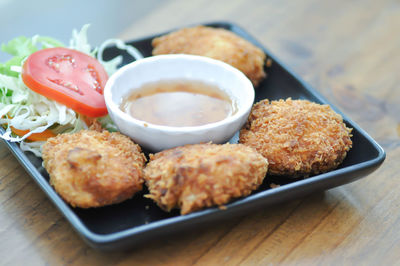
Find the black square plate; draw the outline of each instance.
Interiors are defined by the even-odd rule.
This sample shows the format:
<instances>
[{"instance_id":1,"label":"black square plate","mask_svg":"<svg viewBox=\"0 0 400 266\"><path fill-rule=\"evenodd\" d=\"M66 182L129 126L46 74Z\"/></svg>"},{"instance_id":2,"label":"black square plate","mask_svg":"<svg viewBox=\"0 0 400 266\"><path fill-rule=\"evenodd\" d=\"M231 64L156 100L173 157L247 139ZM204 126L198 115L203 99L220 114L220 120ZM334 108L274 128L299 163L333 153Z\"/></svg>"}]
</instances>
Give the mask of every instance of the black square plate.
<instances>
[{"instance_id":1,"label":"black square plate","mask_svg":"<svg viewBox=\"0 0 400 266\"><path fill-rule=\"evenodd\" d=\"M331 105L334 110L342 114L348 127L353 128L353 147L348 154L344 162L335 170L327 173L314 176L307 179L283 180L268 176L260 188L249 196L234 201L226 206L226 210L211 208L186 215L180 216L178 210L167 213L161 210L150 200L142 197L147 191L137 194L131 199L120 204L94 209L85 209L73 208L64 202L48 183L49 177L46 171L42 166L42 161L29 152L24 153L16 143L5 142L11 151L83 239L92 247L102 249L118 249L141 244L145 241L217 221L234 216L243 215L250 211L263 206L275 204L316 191L327 189L354 181L367 175L379 167L385 158L385 152L366 132ZM248 40L263 49L272 62L272 66L265 70L268 74L267 79L260 84L256 91L256 101L267 98L273 100L291 97L295 99L305 99L319 103L330 104L326 100L285 66L258 42L239 27L233 24L224 22L206 24L209 26L225 28ZM155 35L130 42L146 56L151 56L151 42ZM121 54L124 58L124 65L133 60L125 53L114 47L109 47L105 53L105 59L109 59ZM281 184L276 188L270 188L270 183ZM230 141L237 142L237 135Z\"/></svg>"}]
</instances>

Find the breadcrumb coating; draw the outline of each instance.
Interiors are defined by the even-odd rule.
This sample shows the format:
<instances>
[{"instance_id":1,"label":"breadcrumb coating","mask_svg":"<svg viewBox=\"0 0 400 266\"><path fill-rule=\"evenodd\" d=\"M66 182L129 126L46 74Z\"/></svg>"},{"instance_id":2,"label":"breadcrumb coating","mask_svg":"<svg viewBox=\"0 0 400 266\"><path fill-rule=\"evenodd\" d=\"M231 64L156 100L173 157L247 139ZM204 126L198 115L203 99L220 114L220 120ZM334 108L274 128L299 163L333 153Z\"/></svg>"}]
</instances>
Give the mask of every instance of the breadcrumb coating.
<instances>
[{"instance_id":1,"label":"breadcrumb coating","mask_svg":"<svg viewBox=\"0 0 400 266\"><path fill-rule=\"evenodd\" d=\"M252 82L255 87L267 76L264 70L264 65L266 58L265 53L259 48L230 31L220 28L215 28L203 26L195 26L197 27L185 28L154 39L152 40L153 50L153 55L168 54L191 54L204 56L223 61L242 71Z\"/></svg>"},{"instance_id":2,"label":"breadcrumb coating","mask_svg":"<svg viewBox=\"0 0 400 266\"><path fill-rule=\"evenodd\" d=\"M93 130L84 130L77 133L69 134L61 134L48 140L43 147L43 155L44 165L50 176L50 183L61 196L63 199L74 207L86 208L103 206L120 202L130 198L138 191L142 190L143 176L143 169L145 162L145 158L139 146L135 144L127 137L119 133L110 133L106 131L100 132Z\"/></svg>"},{"instance_id":3,"label":"breadcrumb coating","mask_svg":"<svg viewBox=\"0 0 400 266\"><path fill-rule=\"evenodd\" d=\"M351 133L352 129L346 127L341 116L333 111L329 105L322 105L305 100L294 100L290 99L275 101L262 100L254 105L246 124L240 132L239 142L249 146L261 153L269 161L269 174L276 175L282 175L290 177L306 177L310 175L326 172L335 169L344 159L352 146Z\"/></svg>"},{"instance_id":4,"label":"breadcrumb coating","mask_svg":"<svg viewBox=\"0 0 400 266\"><path fill-rule=\"evenodd\" d=\"M209 144L201 144L187 145L163 151L150 156L150 161L147 165L144 171L144 177L150 192L146 197L153 199L161 208L167 211L177 207L181 209L181 215L186 214L207 207L215 205L222 205L230 201L231 199L248 195L262 183L268 169L268 162L264 157L252 149L240 144L228 144L220 145L207 143Z\"/></svg>"}]
</instances>

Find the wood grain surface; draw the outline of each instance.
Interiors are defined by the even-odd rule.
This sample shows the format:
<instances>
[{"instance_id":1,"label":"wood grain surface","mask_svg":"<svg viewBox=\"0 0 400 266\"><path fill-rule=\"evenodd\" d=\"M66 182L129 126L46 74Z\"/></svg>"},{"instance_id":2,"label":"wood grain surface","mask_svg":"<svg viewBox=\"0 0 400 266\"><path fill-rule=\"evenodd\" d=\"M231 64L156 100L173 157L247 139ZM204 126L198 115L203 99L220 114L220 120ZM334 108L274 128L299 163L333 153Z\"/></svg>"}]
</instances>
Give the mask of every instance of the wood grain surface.
<instances>
[{"instance_id":1,"label":"wood grain surface","mask_svg":"<svg viewBox=\"0 0 400 266\"><path fill-rule=\"evenodd\" d=\"M194 1L165 1L133 23L120 37L129 40L192 24L215 21L231 21L245 29L331 102L338 107L382 145L388 155L384 164L374 173L353 183L257 211L250 215L165 239L161 239L127 251L103 252L93 250L84 243L4 145L0 143L0 265L193 265L265 265L269 264L370 265L392 265L400 263L400 85L400 0L352 0L322 1L314 0L292 1L259 0L213 1L204 0Z\"/></svg>"}]
</instances>

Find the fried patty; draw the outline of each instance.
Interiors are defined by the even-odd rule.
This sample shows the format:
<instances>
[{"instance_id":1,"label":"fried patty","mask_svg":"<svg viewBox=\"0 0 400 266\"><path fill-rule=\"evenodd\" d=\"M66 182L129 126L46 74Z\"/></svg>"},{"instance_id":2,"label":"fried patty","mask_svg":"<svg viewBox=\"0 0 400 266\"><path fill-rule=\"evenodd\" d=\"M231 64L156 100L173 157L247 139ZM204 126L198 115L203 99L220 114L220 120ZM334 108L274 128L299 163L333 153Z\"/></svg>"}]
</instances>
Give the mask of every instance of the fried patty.
<instances>
[{"instance_id":1,"label":"fried patty","mask_svg":"<svg viewBox=\"0 0 400 266\"><path fill-rule=\"evenodd\" d=\"M153 49L153 55L168 54L191 54L204 56L223 61L242 71L252 82L254 86L257 86L261 80L265 79L264 65L266 58L265 53L259 48L230 31L220 28L216 28L201 26L195 26L197 27L185 28L154 39L152 40Z\"/></svg>"},{"instance_id":2,"label":"fried patty","mask_svg":"<svg viewBox=\"0 0 400 266\"><path fill-rule=\"evenodd\" d=\"M181 214L186 214L207 207L215 205L222 205L230 201L231 199L248 195L262 183L268 168L268 163L266 159L254 150L241 144L226 144L222 145L210 144L201 144L187 145L163 151L150 156L150 161L147 165L144 171L144 177L150 193L147 197L152 199L164 210L169 211L174 208L181 208Z\"/></svg>"},{"instance_id":3,"label":"fried patty","mask_svg":"<svg viewBox=\"0 0 400 266\"><path fill-rule=\"evenodd\" d=\"M347 153L352 146L351 133L351 129L346 127L341 116L333 111L329 105L322 105L305 100L294 100L290 99L285 100L273 101L264 100L259 102L254 105L246 124L240 132L240 137L239 142L251 147L261 153L269 161L269 174L286 176L291 177L306 177L315 174L326 172L335 169L344 159Z\"/></svg>"},{"instance_id":4,"label":"fried patty","mask_svg":"<svg viewBox=\"0 0 400 266\"><path fill-rule=\"evenodd\" d=\"M44 165L50 176L50 183L66 202L75 207L87 208L92 207L98 207L121 202L132 197L138 191L142 190L143 176L143 169L145 162L145 158L141 151L140 147L134 143L127 137L119 133L110 133L106 131L100 132L93 130L84 130L77 133L69 134L62 134L50 139L44 144L42 153L43 155Z\"/></svg>"}]
</instances>

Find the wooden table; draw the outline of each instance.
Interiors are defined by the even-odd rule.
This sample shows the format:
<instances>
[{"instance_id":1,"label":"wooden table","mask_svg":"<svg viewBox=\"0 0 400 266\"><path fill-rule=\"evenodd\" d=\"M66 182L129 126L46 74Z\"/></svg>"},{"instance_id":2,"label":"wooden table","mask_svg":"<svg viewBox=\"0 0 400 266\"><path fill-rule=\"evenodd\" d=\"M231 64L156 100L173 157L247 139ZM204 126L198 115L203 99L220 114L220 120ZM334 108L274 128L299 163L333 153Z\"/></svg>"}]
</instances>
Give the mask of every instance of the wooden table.
<instances>
[{"instance_id":1,"label":"wooden table","mask_svg":"<svg viewBox=\"0 0 400 266\"><path fill-rule=\"evenodd\" d=\"M395 264L400 262L400 140L400 38L400 4L399 0L331 1L248 1L187 1L174 1L165 1L131 25L120 37L127 40L195 23L226 20L236 23L253 35L279 58L364 129L383 146L387 153L386 161L376 172L353 183L285 203L280 205L259 210L253 214L189 233L153 242L132 250L106 253L93 250L82 241L63 217L5 147L0 144L0 265L58 265L62 264L91 265L99 264L114 265L153 265L164 264L177 265L198 264L202 265L271 264Z\"/></svg>"}]
</instances>

